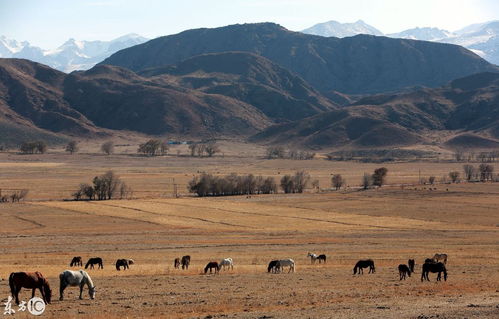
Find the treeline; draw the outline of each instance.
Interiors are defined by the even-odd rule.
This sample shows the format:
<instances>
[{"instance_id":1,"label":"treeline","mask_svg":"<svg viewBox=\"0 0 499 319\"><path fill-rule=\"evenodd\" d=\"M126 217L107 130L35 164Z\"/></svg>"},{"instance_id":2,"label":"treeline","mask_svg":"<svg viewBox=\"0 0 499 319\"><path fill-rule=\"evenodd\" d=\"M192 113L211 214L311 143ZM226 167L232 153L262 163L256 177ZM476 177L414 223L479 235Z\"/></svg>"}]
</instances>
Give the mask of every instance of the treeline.
<instances>
[{"instance_id":1,"label":"treeline","mask_svg":"<svg viewBox=\"0 0 499 319\"><path fill-rule=\"evenodd\" d=\"M282 159L305 160L310 160L314 158L315 154L315 153L308 152L295 150L286 150L284 147L280 146L272 146L267 148L265 155L266 159Z\"/></svg>"},{"instance_id":2,"label":"treeline","mask_svg":"<svg viewBox=\"0 0 499 319\"><path fill-rule=\"evenodd\" d=\"M30 141L21 143L19 150L21 153L26 154L37 154L35 153L44 154L47 150L47 144L43 141Z\"/></svg>"},{"instance_id":3,"label":"treeline","mask_svg":"<svg viewBox=\"0 0 499 319\"><path fill-rule=\"evenodd\" d=\"M277 186L274 178L270 177L265 178L261 176L256 177L252 174L239 176L241 175L233 174L221 177L203 173L199 176L194 177L188 184L188 191L196 194L201 197L208 196L224 196L241 195L264 194L268 194L277 193Z\"/></svg>"},{"instance_id":4,"label":"treeline","mask_svg":"<svg viewBox=\"0 0 499 319\"><path fill-rule=\"evenodd\" d=\"M195 156L202 157L206 155L206 156L211 157L216 154L220 152L220 148L218 146L215 142L210 142L208 143L193 143L189 144L190 155L194 157Z\"/></svg>"},{"instance_id":5,"label":"treeline","mask_svg":"<svg viewBox=\"0 0 499 319\"><path fill-rule=\"evenodd\" d=\"M454 154L454 159L458 162L472 162L476 161L481 162L495 162L499 160L499 150L497 150L486 152L468 152L466 153L462 150L457 150Z\"/></svg>"},{"instance_id":6,"label":"treeline","mask_svg":"<svg viewBox=\"0 0 499 319\"><path fill-rule=\"evenodd\" d=\"M2 194L2 192L0 189L0 203L5 203L9 202L9 199L12 203L19 202L27 197L29 190L25 189L20 189L22 190L16 190L11 193L13 194L8 195Z\"/></svg>"},{"instance_id":7,"label":"treeline","mask_svg":"<svg viewBox=\"0 0 499 319\"><path fill-rule=\"evenodd\" d=\"M118 197L121 199L131 198L133 193L132 189L124 182L112 171L109 171L102 175L94 177L92 184L83 183L79 185L78 189L72 194L74 200L80 200L84 199L89 200L109 200Z\"/></svg>"}]
</instances>

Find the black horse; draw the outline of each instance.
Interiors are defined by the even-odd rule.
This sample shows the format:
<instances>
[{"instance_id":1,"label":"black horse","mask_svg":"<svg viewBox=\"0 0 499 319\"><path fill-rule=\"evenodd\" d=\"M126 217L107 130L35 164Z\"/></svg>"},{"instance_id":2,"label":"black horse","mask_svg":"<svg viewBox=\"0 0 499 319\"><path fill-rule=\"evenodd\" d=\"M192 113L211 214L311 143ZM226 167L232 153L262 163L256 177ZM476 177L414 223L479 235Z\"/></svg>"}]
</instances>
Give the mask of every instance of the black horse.
<instances>
[{"instance_id":1,"label":"black horse","mask_svg":"<svg viewBox=\"0 0 499 319\"><path fill-rule=\"evenodd\" d=\"M327 258L325 254L322 254L318 256L317 259L319 262L319 264L322 262L326 263L326 260Z\"/></svg>"},{"instance_id":2,"label":"black horse","mask_svg":"<svg viewBox=\"0 0 499 319\"><path fill-rule=\"evenodd\" d=\"M120 270L120 268L123 267L123 270L129 269L129 261L126 259L118 259L116 262L116 268L119 272Z\"/></svg>"},{"instance_id":3,"label":"black horse","mask_svg":"<svg viewBox=\"0 0 499 319\"><path fill-rule=\"evenodd\" d=\"M273 260L269 263L268 268L268 272L277 273L279 270L279 261L277 260Z\"/></svg>"},{"instance_id":4,"label":"black horse","mask_svg":"<svg viewBox=\"0 0 499 319\"><path fill-rule=\"evenodd\" d=\"M411 276L411 272L410 267L404 264L400 264L398 267L399 272L400 280L405 280L406 278L406 276Z\"/></svg>"},{"instance_id":5,"label":"black horse","mask_svg":"<svg viewBox=\"0 0 499 319\"><path fill-rule=\"evenodd\" d=\"M441 281L441 274L443 271L444 275L444 279L446 282L447 276L447 272L446 268L444 264L440 262L433 262L429 263L430 262L423 264L422 269L421 281L425 280L430 281L428 276L429 272L436 273L438 273L437 280L437 281Z\"/></svg>"},{"instance_id":6,"label":"black horse","mask_svg":"<svg viewBox=\"0 0 499 319\"><path fill-rule=\"evenodd\" d=\"M97 264L98 264L98 269L103 269L103 262L102 258L98 257L94 257L96 258L90 258L87 262L85 266L85 269L87 269L90 265L90 269L94 269L94 265Z\"/></svg>"},{"instance_id":7,"label":"black horse","mask_svg":"<svg viewBox=\"0 0 499 319\"><path fill-rule=\"evenodd\" d=\"M359 260L354 267L353 270L354 276L358 272L359 274L363 274L363 268L368 268L369 266L369 273L374 273L375 271L375 267L374 262L372 259L368 259L366 260Z\"/></svg>"},{"instance_id":8,"label":"black horse","mask_svg":"<svg viewBox=\"0 0 499 319\"><path fill-rule=\"evenodd\" d=\"M215 261L212 261L208 263L204 269L204 271L205 275L208 271L209 270L211 275L213 269L215 269L215 274L219 272L220 268L219 263Z\"/></svg>"},{"instance_id":9,"label":"black horse","mask_svg":"<svg viewBox=\"0 0 499 319\"><path fill-rule=\"evenodd\" d=\"M77 266L83 266L82 257L80 256L75 256L77 257L73 257L71 263L70 262L70 267Z\"/></svg>"},{"instance_id":10,"label":"black horse","mask_svg":"<svg viewBox=\"0 0 499 319\"><path fill-rule=\"evenodd\" d=\"M174 263L174 267L175 269L179 269L180 267L181 261L180 263L180 258L175 258Z\"/></svg>"},{"instance_id":11,"label":"black horse","mask_svg":"<svg viewBox=\"0 0 499 319\"><path fill-rule=\"evenodd\" d=\"M414 272L415 264L415 260L413 259L409 259L408 262L408 266L412 274Z\"/></svg>"},{"instance_id":12,"label":"black horse","mask_svg":"<svg viewBox=\"0 0 499 319\"><path fill-rule=\"evenodd\" d=\"M187 270L190 264L191 258L189 255L185 255L187 256L183 256L181 260L182 268L182 269L186 269Z\"/></svg>"}]
</instances>

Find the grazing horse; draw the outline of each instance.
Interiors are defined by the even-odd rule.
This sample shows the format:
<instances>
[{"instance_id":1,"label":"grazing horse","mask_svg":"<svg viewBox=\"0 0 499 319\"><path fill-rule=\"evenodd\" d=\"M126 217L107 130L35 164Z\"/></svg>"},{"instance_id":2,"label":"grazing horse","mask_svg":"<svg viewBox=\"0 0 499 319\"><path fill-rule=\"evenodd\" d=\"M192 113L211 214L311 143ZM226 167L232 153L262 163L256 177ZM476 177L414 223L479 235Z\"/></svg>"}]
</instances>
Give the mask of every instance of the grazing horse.
<instances>
[{"instance_id":1,"label":"grazing horse","mask_svg":"<svg viewBox=\"0 0 499 319\"><path fill-rule=\"evenodd\" d=\"M374 273L375 271L375 267L374 262L372 259L369 259L365 260L359 260L356 264L353 269L353 272L354 276L358 272L359 274L363 274L363 268L365 268L369 267L369 273Z\"/></svg>"},{"instance_id":2,"label":"grazing horse","mask_svg":"<svg viewBox=\"0 0 499 319\"><path fill-rule=\"evenodd\" d=\"M326 261L326 256L325 254L317 255L315 253L311 253L309 252L307 256L311 258L311 264L315 264L316 260L320 260L319 261L320 264L323 260L324 264Z\"/></svg>"},{"instance_id":3,"label":"grazing horse","mask_svg":"<svg viewBox=\"0 0 499 319\"><path fill-rule=\"evenodd\" d=\"M448 258L447 254L437 254L439 253L435 254L433 258L435 261L436 262L443 261L444 264L448 263L447 262L447 256Z\"/></svg>"},{"instance_id":4,"label":"grazing horse","mask_svg":"<svg viewBox=\"0 0 499 319\"><path fill-rule=\"evenodd\" d=\"M180 263L180 258L175 258L174 263L174 267L175 269L179 269L180 267L181 261Z\"/></svg>"},{"instance_id":5,"label":"grazing horse","mask_svg":"<svg viewBox=\"0 0 499 319\"><path fill-rule=\"evenodd\" d=\"M213 269L215 269L215 274L219 272L220 267L217 261L212 261L208 263L204 269L204 270L205 275L209 269L211 275Z\"/></svg>"},{"instance_id":6,"label":"grazing horse","mask_svg":"<svg viewBox=\"0 0 499 319\"><path fill-rule=\"evenodd\" d=\"M277 260L273 260L269 263L268 268L268 272L277 273L279 270L279 261Z\"/></svg>"},{"instance_id":7,"label":"grazing horse","mask_svg":"<svg viewBox=\"0 0 499 319\"><path fill-rule=\"evenodd\" d=\"M219 264L219 267L224 270L227 268L231 268L229 269L233 270L233 262L232 258L225 258L224 260L223 258Z\"/></svg>"},{"instance_id":8,"label":"grazing horse","mask_svg":"<svg viewBox=\"0 0 499 319\"><path fill-rule=\"evenodd\" d=\"M294 274L295 270L295 263L293 259L281 259L283 260L279 260L277 266L278 269L283 270L284 267L289 267L288 273L292 271Z\"/></svg>"},{"instance_id":9,"label":"grazing horse","mask_svg":"<svg viewBox=\"0 0 499 319\"><path fill-rule=\"evenodd\" d=\"M90 258L87 262L85 266L85 269L87 269L90 265L90 269L94 269L94 265L97 264L98 264L98 269L103 269L103 262L102 258L98 257L94 257L96 258Z\"/></svg>"},{"instance_id":10,"label":"grazing horse","mask_svg":"<svg viewBox=\"0 0 499 319\"><path fill-rule=\"evenodd\" d=\"M116 268L119 272L120 270L120 268L123 267L123 270L129 269L129 260L127 259L118 259L116 262Z\"/></svg>"},{"instance_id":11,"label":"grazing horse","mask_svg":"<svg viewBox=\"0 0 499 319\"><path fill-rule=\"evenodd\" d=\"M410 270L411 274L412 273L414 272L415 264L415 260L413 259L409 259L408 262L408 266Z\"/></svg>"},{"instance_id":12,"label":"grazing horse","mask_svg":"<svg viewBox=\"0 0 499 319\"><path fill-rule=\"evenodd\" d=\"M404 264L400 264L398 267L400 279L401 281L402 279L404 280L406 279L406 275L410 277L411 276L411 272L410 267Z\"/></svg>"},{"instance_id":13,"label":"grazing horse","mask_svg":"<svg viewBox=\"0 0 499 319\"><path fill-rule=\"evenodd\" d=\"M191 257L188 255L184 256L183 256L181 260L182 268L182 269L186 269L187 270L189 266L191 261Z\"/></svg>"},{"instance_id":14,"label":"grazing horse","mask_svg":"<svg viewBox=\"0 0 499 319\"><path fill-rule=\"evenodd\" d=\"M80 292L79 299L83 299L82 295L84 286L86 285L88 286L89 296L91 299L95 299L95 287L92 280L87 272L80 270L79 271L65 270L59 275L60 281L60 300L63 301L63 293L67 286L80 286Z\"/></svg>"},{"instance_id":15,"label":"grazing horse","mask_svg":"<svg viewBox=\"0 0 499 319\"><path fill-rule=\"evenodd\" d=\"M39 289L43 299L46 304L49 304L51 301L52 292L50 288L49 284L45 277L39 272L12 272L9 277L9 284L12 296L15 298L16 304L19 304L19 293L22 288L32 289L32 299L35 295L35 290Z\"/></svg>"},{"instance_id":16,"label":"grazing horse","mask_svg":"<svg viewBox=\"0 0 499 319\"><path fill-rule=\"evenodd\" d=\"M421 281L425 280L430 281L428 276L429 272L436 273L438 272L437 281L441 281L441 275L442 271L444 274L444 278L445 282L447 278L447 273L445 265L441 262L435 262L431 263L427 263L423 264L422 269Z\"/></svg>"},{"instance_id":17,"label":"grazing horse","mask_svg":"<svg viewBox=\"0 0 499 319\"><path fill-rule=\"evenodd\" d=\"M70 262L70 267L77 266L83 266L82 257L80 256L75 256L77 257L73 257L71 263Z\"/></svg>"}]
</instances>

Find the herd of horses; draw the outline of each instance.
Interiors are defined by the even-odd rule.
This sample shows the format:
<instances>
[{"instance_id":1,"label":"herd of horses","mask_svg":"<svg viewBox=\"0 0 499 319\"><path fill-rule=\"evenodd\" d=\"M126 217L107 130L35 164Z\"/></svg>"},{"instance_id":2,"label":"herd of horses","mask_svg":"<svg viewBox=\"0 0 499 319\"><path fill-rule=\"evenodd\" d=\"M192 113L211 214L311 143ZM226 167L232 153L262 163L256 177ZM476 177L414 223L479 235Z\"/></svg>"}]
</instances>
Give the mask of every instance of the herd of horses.
<instances>
[{"instance_id":1,"label":"herd of horses","mask_svg":"<svg viewBox=\"0 0 499 319\"><path fill-rule=\"evenodd\" d=\"M39 290L45 303L51 303L52 291L47 279L39 272L12 272L9 277L9 284L12 296L15 300L16 304L19 304L19 293L22 288L32 289L32 299L35 295L35 290ZM63 295L64 291L68 286L80 288L79 299L83 299L83 291L85 286L87 286L90 299L95 299L96 288L90 276L86 271L82 270L75 271L71 270L66 270L59 274L60 283L59 287L60 296L59 300L64 300ZM447 281L447 269L446 271L447 258L447 254L436 254L431 258L427 258L422 266L421 281L430 281L429 277L429 273L438 273L437 277L437 281L441 281L441 274L444 273L444 280ZM270 261L267 269L268 273L282 273L287 267L288 273L295 272L295 261L289 258ZM232 258L224 258L220 262L214 261L208 262L204 269L204 274L215 272L216 275L221 270L233 270L234 265ZM353 269L353 274L363 274L363 269L369 268L369 273L375 273L375 265L372 259L358 260ZM415 259L409 259L407 264L400 264L398 268L400 280L404 280L414 272L415 266ZM187 255L180 258L175 258L174 263L174 268L177 269L181 268L187 270L191 262L191 257ZM84 269L94 269L94 265L98 265L98 269L103 269L103 259L98 257L88 259ZM122 266L124 270L129 269L129 265L134 264L133 259L118 259L116 262L116 268L119 272ZM311 265L317 261L326 263L327 258L325 254L317 255L309 252L307 256L311 258ZM83 261L81 256L76 256L71 260L70 267L83 266Z\"/></svg>"}]
</instances>

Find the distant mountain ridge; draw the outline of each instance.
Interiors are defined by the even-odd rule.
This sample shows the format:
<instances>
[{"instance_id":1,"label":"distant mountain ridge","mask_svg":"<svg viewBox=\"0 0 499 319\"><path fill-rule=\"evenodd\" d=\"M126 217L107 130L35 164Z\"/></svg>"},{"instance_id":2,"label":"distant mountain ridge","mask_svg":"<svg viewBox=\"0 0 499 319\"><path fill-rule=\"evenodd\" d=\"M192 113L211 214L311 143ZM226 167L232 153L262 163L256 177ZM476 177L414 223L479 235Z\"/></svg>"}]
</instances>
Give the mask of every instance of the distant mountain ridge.
<instances>
[{"instance_id":1,"label":"distant mountain ridge","mask_svg":"<svg viewBox=\"0 0 499 319\"><path fill-rule=\"evenodd\" d=\"M392 91L417 85L434 87L444 84L453 79L478 72L497 71L497 67L491 65L473 53L461 47L447 44L361 35L341 39L332 37L327 38L290 31L274 23L258 23L256 24L242 24L210 29L197 29L185 31L175 35L160 37L139 45L119 51L100 63L124 67L136 71L178 63L185 59L198 55L231 51L246 51L260 55L298 74L306 81L320 91L325 92L333 90L349 94L365 94Z\"/></svg>"},{"instance_id":2,"label":"distant mountain ridge","mask_svg":"<svg viewBox=\"0 0 499 319\"><path fill-rule=\"evenodd\" d=\"M27 42L19 42L15 40L8 39L4 36L0 36L0 58L20 58L32 60L32 61L45 64L56 69L67 73L76 70L84 70L89 69L99 62L120 50L138 44L145 43L148 39L136 34L128 34L109 41L79 41L74 39L70 39L54 50L46 50L33 46Z\"/></svg>"},{"instance_id":3,"label":"distant mountain ridge","mask_svg":"<svg viewBox=\"0 0 499 319\"><path fill-rule=\"evenodd\" d=\"M323 36L330 37L332 36L340 38L354 36L360 34L365 34L370 35L381 36L384 34L377 29L361 20L359 20L353 23L340 23L336 21L332 20L327 22L317 24L311 27L301 31L306 34L310 34Z\"/></svg>"}]
</instances>

